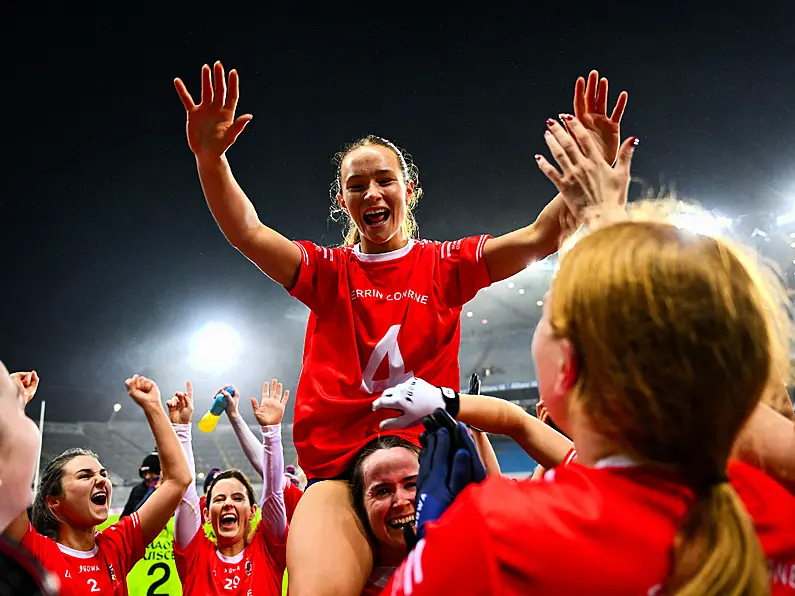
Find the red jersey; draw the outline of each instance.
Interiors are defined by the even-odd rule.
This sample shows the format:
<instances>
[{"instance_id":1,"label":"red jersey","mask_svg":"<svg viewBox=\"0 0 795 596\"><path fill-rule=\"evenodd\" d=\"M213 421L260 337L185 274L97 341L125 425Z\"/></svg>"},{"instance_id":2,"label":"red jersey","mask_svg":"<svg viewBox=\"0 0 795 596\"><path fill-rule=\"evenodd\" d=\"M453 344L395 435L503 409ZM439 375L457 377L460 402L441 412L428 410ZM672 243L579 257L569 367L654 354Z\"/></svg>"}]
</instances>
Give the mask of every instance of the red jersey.
<instances>
[{"instance_id":1,"label":"red jersey","mask_svg":"<svg viewBox=\"0 0 795 596\"><path fill-rule=\"evenodd\" d=\"M576 463L558 468L543 481L514 481L495 476L466 489L437 523L429 524L423 539L394 574L383 594L422 596L433 594L529 594L654 595L662 589L670 572L670 554L678 530L693 499L692 491L672 477L643 467L606 467L586 468ZM761 471L741 463L731 462L728 475L756 523L761 543L773 569L781 569L780 578L789 573L795 560L795 498ZM788 574L785 582L771 575L773 595L795 594L795 583Z\"/></svg>"},{"instance_id":2,"label":"red jersey","mask_svg":"<svg viewBox=\"0 0 795 596\"><path fill-rule=\"evenodd\" d=\"M30 524L21 544L49 571L58 577L61 583L61 596L104 595L127 596L126 576L132 568L146 553L138 513L134 512L95 535L95 547L90 551L77 551L59 544L53 540L40 535Z\"/></svg>"},{"instance_id":3,"label":"red jersey","mask_svg":"<svg viewBox=\"0 0 795 596\"><path fill-rule=\"evenodd\" d=\"M347 471L355 454L367 443L379 435L379 422L395 415L389 411L372 412L372 402L385 390L415 375L436 386L459 388L460 311L463 305L491 283L484 258L484 248L488 235L444 243L412 239L403 249L381 254L362 254L354 247L326 248L307 242L297 242L302 254L299 277L290 293L311 309L304 346L303 365L296 396L293 437L301 467L309 478L333 478ZM392 433L417 443L421 427Z\"/></svg>"},{"instance_id":4,"label":"red jersey","mask_svg":"<svg viewBox=\"0 0 795 596\"><path fill-rule=\"evenodd\" d=\"M286 481L284 492L284 497L286 512L288 523L291 522L294 511L303 495L303 491L288 479Z\"/></svg>"},{"instance_id":5,"label":"red jersey","mask_svg":"<svg viewBox=\"0 0 795 596\"><path fill-rule=\"evenodd\" d=\"M275 542L269 539L260 522L250 542L241 553L233 557L227 557L218 553L215 543L209 539L201 528L183 551L174 543L174 558L185 596L195 596L218 595L231 596L251 594L281 596L283 578L286 566L286 533L281 542Z\"/></svg>"}]
</instances>

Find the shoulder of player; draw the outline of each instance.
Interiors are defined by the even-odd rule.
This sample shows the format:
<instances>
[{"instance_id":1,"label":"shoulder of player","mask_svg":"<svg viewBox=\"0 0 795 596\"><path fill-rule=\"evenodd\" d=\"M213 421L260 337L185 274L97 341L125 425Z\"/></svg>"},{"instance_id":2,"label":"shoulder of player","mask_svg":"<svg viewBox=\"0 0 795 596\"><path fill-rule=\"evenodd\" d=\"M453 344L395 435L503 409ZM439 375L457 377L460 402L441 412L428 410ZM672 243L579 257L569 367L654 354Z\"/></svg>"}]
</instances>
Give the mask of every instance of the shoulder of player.
<instances>
[{"instance_id":1,"label":"shoulder of player","mask_svg":"<svg viewBox=\"0 0 795 596\"><path fill-rule=\"evenodd\" d=\"M313 259L331 263L339 262L343 259L349 258L353 253L353 247L345 246L328 247L316 244L310 241L294 241L294 243L301 250L302 260L303 263L309 263L310 259Z\"/></svg>"},{"instance_id":2,"label":"shoulder of player","mask_svg":"<svg viewBox=\"0 0 795 596\"><path fill-rule=\"evenodd\" d=\"M731 460L727 468L727 475L733 487L740 497L749 513L756 523L758 528L762 526L772 529L779 528L789 528L795 544L795 497L775 480L760 470L743 462Z\"/></svg>"}]
</instances>

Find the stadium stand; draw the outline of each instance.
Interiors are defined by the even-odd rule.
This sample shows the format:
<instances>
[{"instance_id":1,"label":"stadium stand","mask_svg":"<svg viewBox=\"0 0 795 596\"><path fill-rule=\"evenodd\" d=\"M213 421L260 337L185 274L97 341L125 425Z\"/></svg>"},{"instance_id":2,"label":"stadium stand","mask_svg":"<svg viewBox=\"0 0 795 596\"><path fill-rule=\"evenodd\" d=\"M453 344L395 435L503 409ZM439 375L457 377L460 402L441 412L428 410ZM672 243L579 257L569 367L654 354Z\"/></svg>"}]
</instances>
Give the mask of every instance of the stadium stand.
<instances>
[{"instance_id":1,"label":"stadium stand","mask_svg":"<svg viewBox=\"0 0 795 596\"><path fill-rule=\"evenodd\" d=\"M110 473L115 486L132 485L139 482L138 469L145 455L154 450L154 443L148 425L143 422L124 421L110 424L95 422L67 423L45 422L43 437L42 465L67 449L75 447L89 448L99 455L100 460ZM202 474L198 479L201 485L204 473L213 467L229 468L234 467L239 468L255 482L258 477L243 453L231 427L226 419L222 418L214 432L208 434L195 430L193 435L197 475ZM296 457L291 438L291 425L283 425L283 437L286 463L296 463ZM255 435L259 437L259 427L252 426Z\"/></svg>"}]
</instances>

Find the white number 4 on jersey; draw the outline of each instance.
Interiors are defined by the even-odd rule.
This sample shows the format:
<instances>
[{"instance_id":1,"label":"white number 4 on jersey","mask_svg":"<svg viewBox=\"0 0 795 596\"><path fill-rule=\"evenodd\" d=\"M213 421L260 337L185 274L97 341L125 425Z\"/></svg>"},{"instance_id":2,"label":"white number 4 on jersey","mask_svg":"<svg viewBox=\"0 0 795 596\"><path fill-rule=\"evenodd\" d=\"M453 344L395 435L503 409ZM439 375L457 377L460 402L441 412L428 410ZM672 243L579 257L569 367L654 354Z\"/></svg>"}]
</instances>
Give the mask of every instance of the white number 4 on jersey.
<instances>
[{"instance_id":1,"label":"white number 4 on jersey","mask_svg":"<svg viewBox=\"0 0 795 596\"><path fill-rule=\"evenodd\" d=\"M398 335L400 331L401 325L393 325L376 345L364 371L361 385L361 389L370 394L380 393L387 389L407 380L413 376L413 371L406 372L403 358L398 345ZM375 381L373 378L379 366L386 356L388 358L389 368L389 378Z\"/></svg>"}]
</instances>

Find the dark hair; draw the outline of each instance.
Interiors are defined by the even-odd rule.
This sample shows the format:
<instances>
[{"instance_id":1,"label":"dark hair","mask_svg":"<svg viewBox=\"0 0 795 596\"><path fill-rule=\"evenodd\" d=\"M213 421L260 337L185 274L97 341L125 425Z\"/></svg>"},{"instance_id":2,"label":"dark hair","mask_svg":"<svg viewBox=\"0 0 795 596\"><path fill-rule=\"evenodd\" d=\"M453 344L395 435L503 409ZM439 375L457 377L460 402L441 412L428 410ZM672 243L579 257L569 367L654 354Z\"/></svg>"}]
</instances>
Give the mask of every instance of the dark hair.
<instances>
[{"instance_id":1,"label":"dark hair","mask_svg":"<svg viewBox=\"0 0 795 596\"><path fill-rule=\"evenodd\" d=\"M219 473L213 478L208 487L206 501L208 509L212 499L212 492L218 481L225 479L235 479L241 482L246 489L249 502L249 505L256 505L256 500L254 490L249 480L241 470L232 468Z\"/></svg>"},{"instance_id":2,"label":"dark hair","mask_svg":"<svg viewBox=\"0 0 795 596\"><path fill-rule=\"evenodd\" d=\"M67 463L78 456L87 456L99 459L97 455L90 450L82 448L73 448L65 451L50 461L41 473L40 482L33 505L31 522L35 530L40 534L54 540L57 538L60 521L51 510L47 502L47 498L61 495L63 491L62 480L63 470Z\"/></svg>"},{"instance_id":3,"label":"dark hair","mask_svg":"<svg viewBox=\"0 0 795 596\"><path fill-rule=\"evenodd\" d=\"M210 485L218 474L219 474L223 471L219 468L212 468L207 474L203 484L204 494L207 494Z\"/></svg>"},{"instance_id":4,"label":"dark hair","mask_svg":"<svg viewBox=\"0 0 795 596\"><path fill-rule=\"evenodd\" d=\"M364 503L364 463L368 457L380 450L401 447L406 449L419 456L420 448L409 441L397 435L385 435L372 440L361 449L356 456L353 463L350 483L352 491L354 509L367 530L370 536L374 541L374 537Z\"/></svg>"},{"instance_id":5,"label":"dark hair","mask_svg":"<svg viewBox=\"0 0 795 596\"><path fill-rule=\"evenodd\" d=\"M418 169L413 162L411 155L401 149L394 143L382 137L374 135L367 135L344 146L342 150L335 154L333 160L336 171L336 176L330 188L331 207L330 214L332 221L338 221L341 217L346 219L343 235L344 235L344 246L352 246L359 242L359 233L354 222L338 203L337 195L342 193L341 169L344 158L355 149L366 146L381 146L390 149L398 159L405 184L414 183L414 190L408 201L403 228L409 238L414 237L418 228L413 210L422 195L422 190L420 186Z\"/></svg>"}]
</instances>

